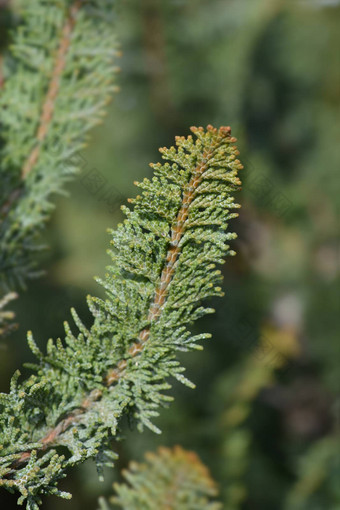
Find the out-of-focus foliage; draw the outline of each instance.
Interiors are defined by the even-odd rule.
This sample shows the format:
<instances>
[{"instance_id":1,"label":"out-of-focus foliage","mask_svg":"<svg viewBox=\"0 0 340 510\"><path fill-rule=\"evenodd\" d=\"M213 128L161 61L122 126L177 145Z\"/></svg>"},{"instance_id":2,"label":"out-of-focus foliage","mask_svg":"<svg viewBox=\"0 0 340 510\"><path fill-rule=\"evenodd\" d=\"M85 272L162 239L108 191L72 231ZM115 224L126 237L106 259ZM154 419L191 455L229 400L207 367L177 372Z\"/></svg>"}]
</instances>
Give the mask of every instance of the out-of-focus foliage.
<instances>
[{"instance_id":1,"label":"out-of-focus foliage","mask_svg":"<svg viewBox=\"0 0 340 510\"><path fill-rule=\"evenodd\" d=\"M81 177L72 186L72 202L61 198L47 240L52 246L50 257L44 261L49 277L33 285L29 295L14 305L22 328L8 339L0 353L0 384L7 390L8 377L27 354L23 351L22 338L27 329L32 329L43 348L46 335L62 335L62 321L73 304L86 321L85 291L98 292L91 275L99 273L106 262L107 225L115 225L121 218L117 202L133 193L132 180L144 178L145 163L155 159L154 147L166 145L189 124L232 124L243 154L247 154L246 168L242 171L243 189L237 257L224 267L226 297L216 305L217 313L199 326L212 331L214 339L206 348L205 370L194 354L186 361L189 377L199 383L194 393L177 387L175 404L156 423L163 431L161 439L147 433L140 436L126 426L126 441L115 445L121 456L117 467L126 467L129 459L142 459L144 452L161 444L180 444L201 454L220 486L225 487L225 459L221 446L221 420L234 386L228 378L230 371L245 360L261 338L264 325L270 320L277 329L293 328L302 353L285 368L277 370L276 381L257 395L245 425L251 439L244 477L239 481L248 488L241 510L282 510L290 493L313 465L309 452L339 432L339 347L340 329L338 315L338 215L340 200L337 184L337 119L340 97L338 60L340 8L339 2L255 0L128 0L120 4L118 35L123 52L120 78L121 92L109 111L107 123L96 131L91 149L83 153L88 169L95 169L102 178L102 190L92 190ZM66 485L75 496L67 505L70 510L95 509L98 495L109 490L110 475L106 485L98 485L93 467L85 465ZM333 461L320 463L321 476L314 495L303 496L307 508L314 496L318 509L337 508L339 496L329 483L336 487L336 453ZM118 207L110 207L101 194L105 187L116 201ZM45 504L47 510L66 508L51 500ZM307 459L301 472L301 459Z\"/></svg>"},{"instance_id":2,"label":"out-of-focus foliage","mask_svg":"<svg viewBox=\"0 0 340 510\"><path fill-rule=\"evenodd\" d=\"M249 417L253 409L253 403L263 389L272 386L275 382L275 371L281 368L288 369L292 359L297 357L300 349L294 331L274 328L268 325L262 329L259 343L248 356L224 375L218 383L221 400L226 388L228 388L225 398L226 408L221 417L220 429L221 445L221 452L223 456L224 485L223 486L225 505L225 510L238 510L246 499L247 493L246 475L249 465L249 458L252 454L251 444L252 436L249 426Z\"/></svg>"},{"instance_id":3,"label":"out-of-focus foliage","mask_svg":"<svg viewBox=\"0 0 340 510\"><path fill-rule=\"evenodd\" d=\"M128 469L122 472L127 483L114 485L114 491L117 495L110 498L110 505L103 500L100 501L100 510L109 510L113 508L127 510L222 510L221 506L215 499L217 492L216 486L207 469L195 453L184 450L176 445L173 449L161 448L155 453L147 452L144 463L131 462Z\"/></svg>"},{"instance_id":4,"label":"out-of-focus foliage","mask_svg":"<svg viewBox=\"0 0 340 510\"><path fill-rule=\"evenodd\" d=\"M339 435L333 435L325 438L317 442L304 454L299 462L298 479L288 493L285 506L285 510L317 510L321 508L339 508L340 498L339 478L340 472L339 458L340 454L340 439Z\"/></svg>"},{"instance_id":5,"label":"out-of-focus foliage","mask_svg":"<svg viewBox=\"0 0 340 510\"><path fill-rule=\"evenodd\" d=\"M9 302L17 298L17 293L12 292L5 295L0 301L0 338L2 338L10 333L17 326L13 322L14 316L13 312L5 308Z\"/></svg>"}]
</instances>

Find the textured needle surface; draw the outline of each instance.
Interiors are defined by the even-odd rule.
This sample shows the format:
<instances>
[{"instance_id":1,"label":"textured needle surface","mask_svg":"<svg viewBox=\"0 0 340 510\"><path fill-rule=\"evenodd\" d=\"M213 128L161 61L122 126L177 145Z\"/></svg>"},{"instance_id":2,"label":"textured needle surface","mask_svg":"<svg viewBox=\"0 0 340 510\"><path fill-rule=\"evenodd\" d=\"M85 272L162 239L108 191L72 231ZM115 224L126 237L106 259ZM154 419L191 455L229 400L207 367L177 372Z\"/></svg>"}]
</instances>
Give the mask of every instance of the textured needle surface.
<instances>
[{"instance_id":1,"label":"textured needle surface","mask_svg":"<svg viewBox=\"0 0 340 510\"><path fill-rule=\"evenodd\" d=\"M29 344L38 361L29 367L36 373L19 383L19 372L13 377L10 394L0 394L0 485L21 492L20 502L26 499L28 510L37 509L43 494L67 495L58 490L57 483L68 467L91 457L95 458L100 473L104 465L112 463L112 452L107 444L117 434L120 416L127 413L134 416L139 428L147 427L159 433L153 421L159 411L171 398L166 392L170 387L168 380L171 376L192 387L176 357L176 352L200 349L199 341L210 336L206 334L193 335L189 328L191 322L214 310L202 306L202 300L221 294L221 272L215 265L223 263L225 255L233 254L227 242L237 236L227 231L229 219L237 216L233 193L241 185L236 173L242 167L237 158L238 152L228 127L217 129L208 125L207 129L191 127L194 136L176 137L176 147L160 149L164 163L153 164L154 177L137 184L141 190L140 195L130 201L134 208L122 207L127 219L112 232L111 264L104 279L98 281L106 289L107 299L88 297L89 306L94 318L93 325L88 330L73 309L77 334L65 323L65 339L48 340L46 355L41 351L29 333Z\"/></svg>"}]
</instances>

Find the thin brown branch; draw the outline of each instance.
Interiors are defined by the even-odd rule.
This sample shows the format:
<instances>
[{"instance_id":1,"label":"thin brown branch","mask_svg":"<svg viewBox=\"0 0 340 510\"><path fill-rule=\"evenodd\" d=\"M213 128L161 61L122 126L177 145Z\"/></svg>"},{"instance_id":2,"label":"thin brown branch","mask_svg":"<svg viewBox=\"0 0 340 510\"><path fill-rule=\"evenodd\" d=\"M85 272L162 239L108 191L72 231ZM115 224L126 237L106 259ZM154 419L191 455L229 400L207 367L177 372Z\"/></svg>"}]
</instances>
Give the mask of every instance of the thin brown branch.
<instances>
[{"instance_id":1,"label":"thin brown branch","mask_svg":"<svg viewBox=\"0 0 340 510\"><path fill-rule=\"evenodd\" d=\"M33 149L27 158L23 166L21 175L24 180L37 163L39 156L42 143L46 137L53 117L56 99L59 92L60 84L60 80L66 64L66 56L70 45L72 33L75 25L77 14L82 4L82 0L76 0L70 8L68 17L62 29L60 42L56 57L51 79L43 105L38 128L36 135L37 142Z\"/></svg>"},{"instance_id":2,"label":"thin brown branch","mask_svg":"<svg viewBox=\"0 0 340 510\"><path fill-rule=\"evenodd\" d=\"M171 237L167 254L160 277L160 281L155 291L154 298L150 306L147 320L151 323L157 320L160 316L167 297L169 286L174 276L176 264L181 252L180 246L180 242L185 232L185 224L188 217L189 207L196 195L196 191L202 179L203 174L207 169L209 165L209 161L213 155L217 145L212 145L207 152L203 153L202 161L195 169L190 180L187 184L184 191L182 199L182 204L180 208L171 230ZM79 408L59 423L55 428L50 430L39 442L42 443L41 451L45 450L56 442L59 436L64 432L72 425L77 422L83 413L96 401L102 397L102 390L95 389L83 401ZM109 371L104 380L106 386L109 387L118 382L124 375L128 360L122 359L115 368ZM127 352L133 358L142 352L147 341L150 335L150 326L141 331L136 342L134 342ZM15 468L29 459L31 452L23 452L19 459L16 460L12 467ZM230 127L221 127L219 130L220 140L230 135ZM206 129L211 130L216 129L209 125Z\"/></svg>"}]
</instances>

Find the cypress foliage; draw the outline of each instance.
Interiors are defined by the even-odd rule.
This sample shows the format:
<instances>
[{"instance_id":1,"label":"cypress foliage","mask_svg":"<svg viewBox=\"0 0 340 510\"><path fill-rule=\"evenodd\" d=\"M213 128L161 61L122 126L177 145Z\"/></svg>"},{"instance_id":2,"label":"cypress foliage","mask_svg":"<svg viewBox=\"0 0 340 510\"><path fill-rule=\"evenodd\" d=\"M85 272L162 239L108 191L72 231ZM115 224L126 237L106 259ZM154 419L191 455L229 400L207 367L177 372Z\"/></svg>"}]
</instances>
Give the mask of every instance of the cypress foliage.
<instances>
[{"instance_id":1,"label":"cypress foliage","mask_svg":"<svg viewBox=\"0 0 340 510\"><path fill-rule=\"evenodd\" d=\"M200 349L199 341L210 336L206 334L193 335L189 328L191 322L214 310L200 305L203 299L221 294L221 273L215 264L221 264L225 255L234 255L227 242L237 236L227 231L228 220L238 215L234 211L238 206L231 195L241 185L236 173L243 167L237 158L238 152L229 128L190 128L195 136L176 137L176 147L160 149L164 163L153 164L154 178L138 183L142 193L132 200L133 209L123 206L126 218L112 234L111 264L103 280L99 280L106 290L107 299L87 298L94 320L92 327L88 330L73 309L72 313L78 333L73 332L69 324L65 323L65 339L48 340L46 355L39 349L30 332L27 340L38 361L30 366L34 372L27 380L19 381L20 373L14 374L9 394L0 394L0 486L20 492L19 502L27 501L27 510L37 510L42 495L54 494L69 497L57 489L58 480L65 476L65 469L94 456L100 474L104 465L112 463L113 454L107 443L118 433L119 418L126 413L134 416L141 431L145 427L160 432L152 421L159 411L159 407L168 403L172 398L165 392L170 388L169 375L193 388L183 374L184 369L176 358L176 352Z\"/></svg>"},{"instance_id":2,"label":"cypress foliage","mask_svg":"<svg viewBox=\"0 0 340 510\"><path fill-rule=\"evenodd\" d=\"M172 449L162 447L155 453L146 453L145 458L146 462L142 464L131 462L128 470L124 470L123 475L128 483L114 485L116 495L110 499L110 504L100 499L100 510L109 510L113 508L127 510L221 510L221 505L215 499L217 492L216 485L207 469L194 452L185 451L181 447L177 446Z\"/></svg>"},{"instance_id":3,"label":"cypress foliage","mask_svg":"<svg viewBox=\"0 0 340 510\"><path fill-rule=\"evenodd\" d=\"M114 90L113 82L115 73L113 58L117 52L112 22L113 0L50 0L31 0L19 3L20 24L14 34L10 53L5 61L4 84L0 96L1 121L0 130L0 178L1 182L0 203L0 292L3 293L25 283L26 279L37 274L34 253L41 248L37 243L37 238L53 208L50 198L52 193L61 192L64 184L77 171L78 165L76 154L84 145L89 129L101 121L107 104Z\"/></svg>"}]
</instances>

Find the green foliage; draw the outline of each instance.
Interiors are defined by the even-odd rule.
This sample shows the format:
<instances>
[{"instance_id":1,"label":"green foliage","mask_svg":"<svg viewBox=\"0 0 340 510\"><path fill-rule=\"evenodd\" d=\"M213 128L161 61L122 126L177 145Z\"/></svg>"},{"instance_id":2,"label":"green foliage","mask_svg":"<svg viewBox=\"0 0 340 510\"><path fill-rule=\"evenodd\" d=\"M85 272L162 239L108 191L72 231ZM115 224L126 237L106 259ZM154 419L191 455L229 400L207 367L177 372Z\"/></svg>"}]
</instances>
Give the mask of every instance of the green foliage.
<instances>
[{"instance_id":1,"label":"green foliage","mask_svg":"<svg viewBox=\"0 0 340 510\"><path fill-rule=\"evenodd\" d=\"M115 231L111 231L113 248L110 252L112 262L104 279L99 281L106 290L107 300L88 297L89 307L94 317L93 325L88 330L73 309L72 314L79 333L74 334L69 324L65 323L65 340L48 341L46 354L41 353L30 332L27 340L38 362L29 366L36 372L23 382L19 382L19 371L13 377L10 394L0 394L0 462L1 486L21 492L21 501L27 499L27 510L37 509L42 495L59 494L56 482L65 475L66 469L91 457L95 457L100 474L104 465L112 465L112 453L108 445L111 438L117 435L119 419L127 413L134 417L141 431L145 426L156 432L160 431L152 422L161 405L167 404L172 398L163 392L171 388L167 379L171 376L192 388L192 383L183 376L184 369L176 358L176 352L200 349L199 341L210 336L206 334L193 335L188 328L191 322L214 310L201 306L201 300L221 294L221 273L216 267L226 255L234 255L227 242L236 235L227 231L228 220L238 215L233 210L239 207L230 194L241 185L236 173L242 166L237 158L238 152L229 128L216 129L209 125L206 130L202 128L190 128L196 137L176 137L176 147L160 149L164 163L153 164L155 176L138 184L143 193L132 200L135 209L123 208L127 218Z\"/></svg>"},{"instance_id":2,"label":"green foliage","mask_svg":"<svg viewBox=\"0 0 340 510\"><path fill-rule=\"evenodd\" d=\"M285 510L317 510L323 502L335 509L339 508L340 502L339 478L340 472L339 458L340 452L340 437L338 431L336 434L323 438L312 445L302 457L299 461L298 474L299 476L288 493L285 504Z\"/></svg>"},{"instance_id":3,"label":"green foliage","mask_svg":"<svg viewBox=\"0 0 340 510\"><path fill-rule=\"evenodd\" d=\"M228 386L226 408L221 419L221 433L222 439L221 450L224 458L223 467L225 482L223 490L224 501L226 510L239 510L246 499L247 495L246 475L251 454L252 434L248 421L253 409L255 400L263 389L272 385L275 381L275 371L290 364L292 358L296 358L300 351L295 332L290 330L284 331L267 325L262 332L260 343L252 349L249 355L224 376L220 382L223 393Z\"/></svg>"},{"instance_id":4,"label":"green foliage","mask_svg":"<svg viewBox=\"0 0 340 510\"><path fill-rule=\"evenodd\" d=\"M292 485L320 466L326 478L310 486L317 489L300 504L312 510L337 509L336 447L333 462L324 462L325 455L308 455L321 439L331 436L340 419L331 411L339 388L338 364L340 332L337 307L339 282L337 261L339 195L335 182L338 166L336 147L338 132L337 116L339 109L338 62L340 6L338 2L312 1L248 0L223 3L219 0L184 0L171 2L130 0L121 4L124 11L115 30L124 50L120 64L122 68L122 92L110 109L108 120L94 133L95 141L84 154L88 162L100 170L107 182L126 194L130 193L129 181L144 178L143 161L154 160L153 148L186 130L187 124L230 123L239 135L243 162L247 161L243 172L242 217L239 224L241 254L223 268L227 297L219 300L217 315L203 317L199 328L213 333L214 340L206 345L203 371L200 353L184 356L190 367L190 378L199 383L199 391L188 393L176 385L172 390L177 402L156 421L164 433L159 437L146 431L143 435L127 432L127 422L123 419L121 432L129 438L118 446L121 459L141 457L146 447L153 450L155 445L179 443L201 451L223 489L239 481L246 496L241 507L269 510L282 508ZM77 181L73 184L72 201L61 198L48 233L55 247L48 258L48 278L38 279L14 306L22 329L12 334L8 347L0 345L0 378L5 392L10 372L27 354L21 331L32 328L38 340L62 335L58 317L64 317L71 301L83 318L83 289L90 288L92 275L102 266L105 242L100 234L103 225L114 225L119 212L113 214ZM217 434L223 403L237 407L233 393L237 387L229 380L244 368L242 361L261 335L261 325L271 317L279 327L295 325L302 352L292 368L278 374L276 383L257 396L245 421L233 428L248 435L250 441L242 451L242 441L234 444L244 461L244 477L236 472L243 464L235 458L234 475L223 442L231 428L221 423L222 434ZM69 502L55 498L45 498L43 509L96 509L95 500L104 489L95 479L91 462L80 469L69 470L67 488L78 495ZM15 506L15 498L2 490L0 504L7 510ZM216 379L221 380L220 391L216 391ZM299 458L306 461L300 469Z\"/></svg>"},{"instance_id":5,"label":"green foliage","mask_svg":"<svg viewBox=\"0 0 340 510\"><path fill-rule=\"evenodd\" d=\"M100 510L109 510L113 508L120 508L126 510L221 510L221 504L214 502L217 492L215 484L206 468L195 453L186 451L177 446L172 449L160 447L157 453L146 453L145 458L146 462L142 464L131 462L128 470L123 471L124 478L127 480L127 484L115 484L114 488L117 495L110 499L111 506L103 500L100 501Z\"/></svg>"},{"instance_id":6,"label":"green foliage","mask_svg":"<svg viewBox=\"0 0 340 510\"><path fill-rule=\"evenodd\" d=\"M34 0L19 3L19 25L13 36L13 40L4 70L5 84L0 96L1 120L0 133L1 143L0 157L1 161L0 172L1 185L0 206L0 290L7 290L24 283L26 279L36 275L34 253L42 247L37 244L37 238L53 208L50 198L51 194L62 192L64 183L72 177L79 167L77 152L84 146L89 129L100 122L105 112L105 108L114 90L113 82L115 71L112 61L117 52L114 32L112 28L112 0L71 1L67 0L46 2L42 0Z\"/></svg>"}]
</instances>

